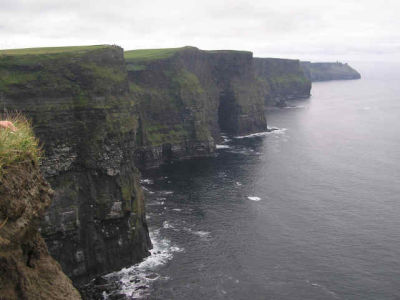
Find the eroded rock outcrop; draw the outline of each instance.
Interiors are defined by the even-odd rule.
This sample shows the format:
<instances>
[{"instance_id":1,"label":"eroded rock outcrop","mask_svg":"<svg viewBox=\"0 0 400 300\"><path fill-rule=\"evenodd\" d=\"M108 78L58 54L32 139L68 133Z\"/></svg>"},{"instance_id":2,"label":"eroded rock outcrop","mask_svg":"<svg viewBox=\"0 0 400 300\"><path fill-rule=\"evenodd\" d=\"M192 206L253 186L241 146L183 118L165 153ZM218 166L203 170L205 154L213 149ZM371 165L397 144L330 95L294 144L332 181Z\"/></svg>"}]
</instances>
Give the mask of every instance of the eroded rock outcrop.
<instances>
[{"instance_id":1,"label":"eroded rock outcrop","mask_svg":"<svg viewBox=\"0 0 400 300\"><path fill-rule=\"evenodd\" d=\"M0 229L0 299L46 299L50 300L57 299L73 300L81 298L78 292L73 286L71 281L62 271L61 267L50 255L46 245L38 230L40 221L44 214L46 208L50 205L52 192L51 188L41 175L39 167L33 159L6 166L7 172L4 176L0 176L0 223L3 224Z\"/></svg>"}]
</instances>

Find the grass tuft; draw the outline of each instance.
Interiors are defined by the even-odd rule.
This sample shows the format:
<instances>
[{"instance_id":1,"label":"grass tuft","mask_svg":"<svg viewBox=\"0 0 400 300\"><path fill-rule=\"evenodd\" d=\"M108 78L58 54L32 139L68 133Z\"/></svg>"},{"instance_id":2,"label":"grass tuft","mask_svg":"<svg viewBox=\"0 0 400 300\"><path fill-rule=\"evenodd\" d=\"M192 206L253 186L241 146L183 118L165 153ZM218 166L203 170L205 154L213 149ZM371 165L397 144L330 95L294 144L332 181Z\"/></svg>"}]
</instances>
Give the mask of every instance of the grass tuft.
<instances>
[{"instance_id":1,"label":"grass tuft","mask_svg":"<svg viewBox=\"0 0 400 300\"><path fill-rule=\"evenodd\" d=\"M0 128L0 181L5 174L6 174L9 167L19 163L33 160L36 164L39 161L42 153L41 147L39 145L39 141L35 136L30 122L22 114L17 113L0 118L0 120L12 122L16 128L14 132L9 129Z\"/></svg>"}]
</instances>

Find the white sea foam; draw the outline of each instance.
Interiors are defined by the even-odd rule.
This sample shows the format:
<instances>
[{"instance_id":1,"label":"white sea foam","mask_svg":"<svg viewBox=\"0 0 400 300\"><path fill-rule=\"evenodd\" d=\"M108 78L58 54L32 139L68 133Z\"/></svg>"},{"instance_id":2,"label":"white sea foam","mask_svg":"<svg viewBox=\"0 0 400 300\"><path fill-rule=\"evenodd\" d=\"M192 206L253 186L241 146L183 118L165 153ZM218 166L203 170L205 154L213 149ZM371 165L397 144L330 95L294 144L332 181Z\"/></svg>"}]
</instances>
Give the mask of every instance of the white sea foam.
<instances>
[{"instance_id":1,"label":"white sea foam","mask_svg":"<svg viewBox=\"0 0 400 300\"><path fill-rule=\"evenodd\" d=\"M172 209L174 211L178 211L178 212L182 211L182 209L176 208Z\"/></svg>"},{"instance_id":2,"label":"white sea foam","mask_svg":"<svg viewBox=\"0 0 400 300\"><path fill-rule=\"evenodd\" d=\"M165 195L170 195L174 193L173 191L161 191L160 194Z\"/></svg>"},{"instance_id":3,"label":"white sea foam","mask_svg":"<svg viewBox=\"0 0 400 300\"><path fill-rule=\"evenodd\" d=\"M192 230L192 229L188 227L185 227L183 228L185 231L198 236L202 238L207 238L209 237L211 233L206 231L198 231Z\"/></svg>"},{"instance_id":4,"label":"white sea foam","mask_svg":"<svg viewBox=\"0 0 400 300\"><path fill-rule=\"evenodd\" d=\"M210 236L210 232L202 231L192 231L192 233L201 237L208 237Z\"/></svg>"},{"instance_id":5,"label":"white sea foam","mask_svg":"<svg viewBox=\"0 0 400 300\"><path fill-rule=\"evenodd\" d=\"M150 194L154 194L155 192L152 191L144 186L142 186L142 189L148 193Z\"/></svg>"},{"instance_id":6,"label":"white sea foam","mask_svg":"<svg viewBox=\"0 0 400 300\"><path fill-rule=\"evenodd\" d=\"M288 129L284 128L281 128L281 129L274 127L270 128L269 129L269 130L264 132L260 132L247 135L233 137L236 139L240 139L249 138L266 136L272 134L283 134Z\"/></svg>"},{"instance_id":7,"label":"white sea foam","mask_svg":"<svg viewBox=\"0 0 400 300\"><path fill-rule=\"evenodd\" d=\"M106 278L113 279L117 279L120 285L119 288L118 293L122 293L129 297L139 298L148 296L148 288L150 283L155 280L160 279L160 275L156 273L157 268L172 259L175 252L180 252L184 251L183 248L174 245L167 239L160 237L160 230L158 229L150 232L150 237L154 248L149 252L152 254L141 262L128 268L125 268L117 272L111 273L105 276ZM109 298L106 292L105 294L105 299ZM146 287L144 288L138 288L139 287ZM162 278L166 280L168 278Z\"/></svg>"},{"instance_id":8,"label":"white sea foam","mask_svg":"<svg viewBox=\"0 0 400 300\"><path fill-rule=\"evenodd\" d=\"M154 181L151 179L141 179L140 182L144 184L154 184Z\"/></svg>"},{"instance_id":9,"label":"white sea foam","mask_svg":"<svg viewBox=\"0 0 400 300\"><path fill-rule=\"evenodd\" d=\"M254 196L249 196L247 198L250 200L255 201L259 201L262 199L260 197Z\"/></svg>"},{"instance_id":10,"label":"white sea foam","mask_svg":"<svg viewBox=\"0 0 400 300\"><path fill-rule=\"evenodd\" d=\"M223 145L217 144L216 147L216 149L227 149L232 148L228 145Z\"/></svg>"},{"instance_id":11,"label":"white sea foam","mask_svg":"<svg viewBox=\"0 0 400 300\"><path fill-rule=\"evenodd\" d=\"M227 143L228 142L232 140L230 139L225 135L222 134L221 137L223 139L223 143Z\"/></svg>"},{"instance_id":12,"label":"white sea foam","mask_svg":"<svg viewBox=\"0 0 400 300\"><path fill-rule=\"evenodd\" d=\"M163 224L163 228L166 229L172 229L175 227L168 222L169 221L164 221Z\"/></svg>"}]
</instances>

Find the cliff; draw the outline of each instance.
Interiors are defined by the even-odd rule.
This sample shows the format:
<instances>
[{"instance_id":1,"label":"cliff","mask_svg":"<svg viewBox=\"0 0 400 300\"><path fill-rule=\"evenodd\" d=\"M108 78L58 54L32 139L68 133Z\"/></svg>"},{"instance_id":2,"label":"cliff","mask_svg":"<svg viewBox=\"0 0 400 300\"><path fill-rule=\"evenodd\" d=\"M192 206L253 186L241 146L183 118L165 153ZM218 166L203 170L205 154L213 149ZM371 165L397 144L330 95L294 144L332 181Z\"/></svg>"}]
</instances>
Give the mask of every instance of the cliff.
<instances>
[{"instance_id":1,"label":"cliff","mask_svg":"<svg viewBox=\"0 0 400 300\"><path fill-rule=\"evenodd\" d=\"M17 131L12 133L9 129L0 129L0 299L81 299L79 294L68 277L63 273L60 266L49 254L47 247L38 230L38 226L46 208L50 205L52 192L51 188L41 175L38 163L39 156L38 145L28 124L21 119L16 125Z\"/></svg>"},{"instance_id":2,"label":"cliff","mask_svg":"<svg viewBox=\"0 0 400 300\"><path fill-rule=\"evenodd\" d=\"M305 75L300 65L300 61L298 60L267 58L254 58L254 63L257 77L262 82L264 87L265 103L269 106L274 105L281 106L285 106L287 100L306 98L310 97L311 81Z\"/></svg>"},{"instance_id":3,"label":"cliff","mask_svg":"<svg viewBox=\"0 0 400 300\"><path fill-rule=\"evenodd\" d=\"M253 64L252 53L239 51L203 51L193 47L185 47L172 49L155 49L127 51L125 54L132 97L137 103L140 116L141 135L138 140L138 148L136 152L137 162L144 166L154 165L166 160L178 158L209 155L214 152L216 143L220 140L221 131L234 135L262 131L267 129L264 113L262 87L256 79Z\"/></svg>"},{"instance_id":4,"label":"cliff","mask_svg":"<svg viewBox=\"0 0 400 300\"><path fill-rule=\"evenodd\" d=\"M344 64L339 62L333 63L321 63L301 62L301 66L306 76L312 81L319 81L340 80L344 80L361 79L361 74L351 67L346 63Z\"/></svg>"},{"instance_id":5,"label":"cliff","mask_svg":"<svg viewBox=\"0 0 400 300\"><path fill-rule=\"evenodd\" d=\"M54 199L41 225L41 231L54 258L59 261L65 273L79 285L94 276L113 271L137 262L147 255L151 246L145 216L144 196L139 183L140 174L137 169L152 166L173 159L213 155L222 132L232 135L240 135L268 130L263 107L266 103L283 105L286 100L309 96L311 82L305 78L298 61L292 60L253 58L252 52L227 50L205 51L192 47L127 51L115 46L94 46L26 49L0 51L0 105L3 110L24 112L33 122L34 129L43 146L44 154L40 169L54 190Z\"/></svg>"},{"instance_id":6,"label":"cliff","mask_svg":"<svg viewBox=\"0 0 400 300\"><path fill-rule=\"evenodd\" d=\"M129 88L122 48L113 46L93 46L87 47L47 48L0 51L0 104L2 109L21 111L32 119L36 134L43 145L45 153L41 168L46 178L54 189L54 200L48 211L42 224L42 233L46 240L50 252L60 263L65 273L77 282L83 281L93 276L121 268L139 261L148 254L148 250L151 245L146 224L143 194L138 182L139 174L133 161L139 123L133 100L129 97Z\"/></svg>"}]
</instances>

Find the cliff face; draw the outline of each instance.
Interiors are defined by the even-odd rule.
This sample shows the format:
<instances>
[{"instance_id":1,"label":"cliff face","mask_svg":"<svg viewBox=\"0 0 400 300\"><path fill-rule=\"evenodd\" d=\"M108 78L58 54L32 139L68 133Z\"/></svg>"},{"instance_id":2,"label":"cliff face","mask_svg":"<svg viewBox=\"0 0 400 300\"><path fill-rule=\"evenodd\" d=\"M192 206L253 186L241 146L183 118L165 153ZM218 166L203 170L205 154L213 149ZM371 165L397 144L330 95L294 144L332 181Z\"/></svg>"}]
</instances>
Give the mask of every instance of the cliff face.
<instances>
[{"instance_id":1,"label":"cliff face","mask_svg":"<svg viewBox=\"0 0 400 300\"><path fill-rule=\"evenodd\" d=\"M339 80L343 80L360 79L361 75L357 71L351 67L346 63L345 64L337 62L335 63L321 63L301 62L301 66L306 76L312 81L320 81Z\"/></svg>"},{"instance_id":2,"label":"cliff face","mask_svg":"<svg viewBox=\"0 0 400 300\"><path fill-rule=\"evenodd\" d=\"M42 224L42 232L51 253L61 264L65 273L77 281L84 280L94 275L115 270L138 261L148 254L148 249L151 245L146 224L143 194L138 182L139 174L135 167L133 160L139 124L133 103L129 96L129 89L122 48L107 46L94 46L92 47L53 48L27 52L35 54L0 52L0 104L3 109L21 111L33 120L35 131L44 146L45 154L42 167L45 176L55 191L54 200Z\"/></svg>"},{"instance_id":3,"label":"cliff face","mask_svg":"<svg viewBox=\"0 0 400 300\"><path fill-rule=\"evenodd\" d=\"M79 294L68 277L63 273L60 266L49 254L47 247L38 230L39 224L46 208L50 205L52 192L51 188L41 175L37 161L29 155L18 161L7 162L3 164L6 153L1 151L0 156L0 277L0 299L81 299ZM0 143L7 143L8 138L4 138L5 128L1 134ZM17 150L23 152L23 149L12 147L12 151ZM3 145L1 145L0 150L5 150Z\"/></svg>"},{"instance_id":4,"label":"cliff face","mask_svg":"<svg viewBox=\"0 0 400 300\"><path fill-rule=\"evenodd\" d=\"M177 158L209 155L214 152L215 144L220 138L221 130L230 134L243 134L266 130L266 123L263 107L262 88L255 77L251 52L227 51L203 51L193 47L183 47L185 48L169 49L129 51L125 53L132 96L137 101L140 114L141 135L138 140L137 161L145 165L153 165L172 158Z\"/></svg>"},{"instance_id":5,"label":"cliff face","mask_svg":"<svg viewBox=\"0 0 400 300\"><path fill-rule=\"evenodd\" d=\"M40 167L55 191L54 200L40 227L50 252L60 263L65 273L79 283L93 276L119 269L137 262L147 255L151 244L145 219L144 200L136 167L148 167L170 159L212 155L223 131L234 136L267 130L264 108L265 104L283 104L285 100L309 96L311 82L305 78L297 60L253 59L251 51L203 51L193 47L129 51L124 54L121 48L113 46L92 46L87 47L47 48L0 51L0 104L2 109L21 111L33 120L35 132L43 144L45 156Z\"/></svg>"},{"instance_id":6,"label":"cliff face","mask_svg":"<svg viewBox=\"0 0 400 300\"><path fill-rule=\"evenodd\" d=\"M286 101L295 99L306 98L310 96L311 82L305 75L298 60L267 58L254 58L254 62L257 78L263 83L264 89L265 101L266 105L275 105L282 106L286 105Z\"/></svg>"}]
</instances>

